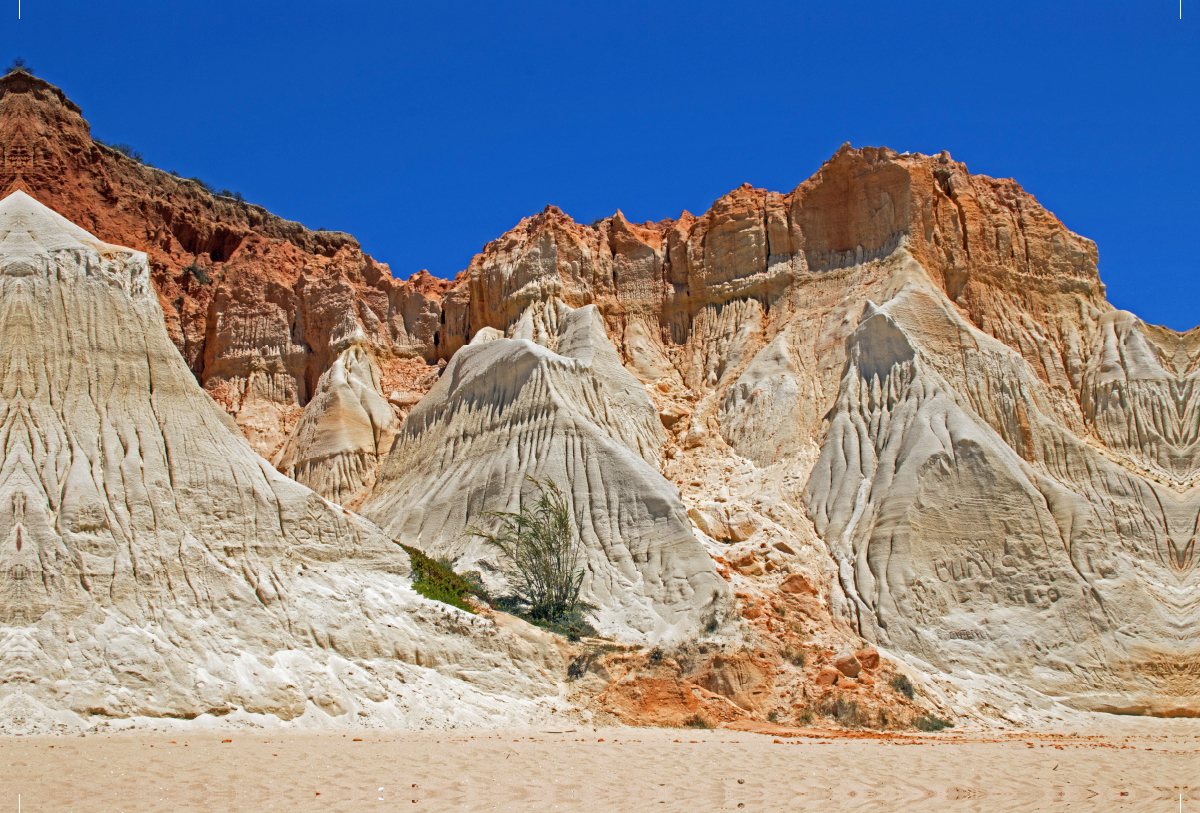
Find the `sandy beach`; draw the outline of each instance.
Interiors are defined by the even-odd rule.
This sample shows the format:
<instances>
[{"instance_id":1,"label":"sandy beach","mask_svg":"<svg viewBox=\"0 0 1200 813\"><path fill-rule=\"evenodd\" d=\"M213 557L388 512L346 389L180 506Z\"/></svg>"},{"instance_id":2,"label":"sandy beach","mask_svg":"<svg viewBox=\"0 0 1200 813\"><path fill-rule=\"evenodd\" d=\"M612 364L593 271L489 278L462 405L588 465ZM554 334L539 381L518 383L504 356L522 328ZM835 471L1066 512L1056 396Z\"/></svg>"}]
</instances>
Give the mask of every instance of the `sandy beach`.
<instances>
[{"instance_id":1,"label":"sandy beach","mask_svg":"<svg viewBox=\"0 0 1200 813\"><path fill-rule=\"evenodd\" d=\"M1200 808L1200 721L1118 720L1102 735L1082 730L1028 733L966 731L927 735L774 735L728 730L614 728L566 730L352 732L143 731L73 737L29 737L0 739L0 809L27 812L51 811L416 810L516 811L543 810L630 811L777 810L939 810L992 811L1054 809L1175 811Z\"/></svg>"}]
</instances>

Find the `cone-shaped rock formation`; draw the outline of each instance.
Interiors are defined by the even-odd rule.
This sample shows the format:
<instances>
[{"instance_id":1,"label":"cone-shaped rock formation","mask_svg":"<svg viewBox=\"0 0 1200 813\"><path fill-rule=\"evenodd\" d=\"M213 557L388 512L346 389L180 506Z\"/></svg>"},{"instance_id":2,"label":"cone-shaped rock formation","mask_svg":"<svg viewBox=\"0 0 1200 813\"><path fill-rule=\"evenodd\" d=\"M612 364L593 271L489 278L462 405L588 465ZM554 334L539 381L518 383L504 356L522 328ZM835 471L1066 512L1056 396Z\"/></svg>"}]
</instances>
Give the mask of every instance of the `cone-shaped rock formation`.
<instances>
[{"instance_id":1,"label":"cone-shaped rock formation","mask_svg":"<svg viewBox=\"0 0 1200 813\"><path fill-rule=\"evenodd\" d=\"M0 202L0 517L0 698L11 696L84 714L192 717L207 713L271 714L286 721L307 714L318 722L347 714L392 721L528 720L536 696L555 691L541 671L553 650L540 655L483 620L418 597L409 586L407 555L371 525L276 472L255 453L195 380L167 336L144 253L105 244L18 190ZM415 693L403 683L414 679L425 691Z\"/></svg>"},{"instance_id":2,"label":"cone-shaped rock formation","mask_svg":"<svg viewBox=\"0 0 1200 813\"><path fill-rule=\"evenodd\" d=\"M586 550L585 599L599 606L595 624L604 632L624 639L675 640L693 637L704 618L725 614L729 590L693 533L677 489L656 470L665 432L643 387L620 363L594 306L573 310L553 301L544 308L530 308L516 333L528 338L491 338L481 332L476 342L456 353L439 382L408 416L363 512L395 536L438 554L455 556L463 566L482 561L485 570L497 571L505 563L467 530L492 525L485 511L517 511L522 497L531 498L528 477L560 483L573 509L574 525Z\"/></svg>"},{"instance_id":3,"label":"cone-shaped rock formation","mask_svg":"<svg viewBox=\"0 0 1200 813\"><path fill-rule=\"evenodd\" d=\"M384 606L413 607L393 548L372 528L255 461L188 376L190 371L257 451L284 473L465 569L497 564L462 533L488 510L515 508L525 473L554 477L566 488L588 548L588 589L605 629L636 639L733 634L768 653L859 646L865 638L947 681L1000 675L1018 694L941 703L944 715L1034 715L1033 689L1088 708L1168 714L1200 714L1196 547L1200 478L1200 329L1182 333L1149 325L1107 303L1094 243L1072 232L1014 181L974 175L946 153L933 156L845 146L789 194L740 186L700 215L635 225L619 213L585 227L551 206L487 245L452 283L421 273L399 282L342 233L314 232L94 143L79 110L56 88L19 71L0 79L0 193L24 188L104 239L147 252L144 265L72 228L9 230L3 238L5 445L0 517L5 526L3 678L64 692L70 707L194 709L236 704L232 668L163 699L122 671L132 645L185 629L164 652L222 653L205 674L235 655L227 633L271 653L294 644L324 665L356 648L367 619L336 635L300 597L381 596L361 584L397 585ZM843 686L819 682L816 656L804 667L712 659L670 678L675 711L652 708L633 670L606 690L612 708L635 719L686 720L713 691L738 708L787 713ZM904 703L886 688L848 687L861 702ZM204 658L198 653L154 668L188 676ZM441 638L406 614L405 636ZM167 328L155 327L154 291ZM725 625L727 600L741 618Z\"/></svg>"}]
</instances>

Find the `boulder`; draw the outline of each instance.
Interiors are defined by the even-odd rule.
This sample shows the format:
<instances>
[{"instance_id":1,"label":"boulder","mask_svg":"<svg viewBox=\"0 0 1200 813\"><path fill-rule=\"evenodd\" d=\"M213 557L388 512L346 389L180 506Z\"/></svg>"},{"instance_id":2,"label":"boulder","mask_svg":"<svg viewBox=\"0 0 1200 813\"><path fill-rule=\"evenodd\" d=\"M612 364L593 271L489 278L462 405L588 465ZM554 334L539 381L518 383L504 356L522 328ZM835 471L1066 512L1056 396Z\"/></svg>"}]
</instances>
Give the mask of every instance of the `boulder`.
<instances>
[{"instance_id":1,"label":"boulder","mask_svg":"<svg viewBox=\"0 0 1200 813\"><path fill-rule=\"evenodd\" d=\"M687 515L696 525L699 530L714 540L721 542L728 542L731 538L724 509L716 503L710 503L700 506L692 506L688 508Z\"/></svg>"},{"instance_id":2,"label":"boulder","mask_svg":"<svg viewBox=\"0 0 1200 813\"><path fill-rule=\"evenodd\" d=\"M821 669L817 675L814 681L817 686L833 686L843 674L837 669L831 666L826 666Z\"/></svg>"},{"instance_id":3,"label":"boulder","mask_svg":"<svg viewBox=\"0 0 1200 813\"><path fill-rule=\"evenodd\" d=\"M753 511L739 503L734 503L729 507L727 525L730 539L737 543L749 540L761 527L761 522Z\"/></svg>"},{"instance_id":4,"label":"boulder","mask_svg":"<svg viewBox=\"0 0 1200 813\"><path fill-rule=\"evenodd\" d=\"M878 667L880 660L879 651L873 647L867 647L854 653L854 656L864 669L874 669Z\"/></svg>"},{"instance_id":5,"label":"boulder","mask_svg":"<svg viewBox=\"0 0 1200 813\"><path fill-rule=\"evenodd\" d=\"M685 421L690 419L692 412L679 404L671 403L659 411L660 420L665 428L673 430L679 426L681 421Z\"/></svg>"},{"instance_id":6,"label":"boulder","mask_svg":"<svg viewBox=\"0 0 1200 813\"><path fill-rule=\"evenodd\" d=\"M844 652L835 657L833 661L833 666L842 674L853 679L858 676L862 668L861 664L857 659L854 654L848 652Z\"/></svg>"},{"instance_id":7,"label":"boulder","mask_svg":"<svg viewBox=\"0 0 1200 813\"><path fill-rule=\"evenodd\" d=\"M798 595L815 595L816 591L807 578L802 573L792 573L782 580L779 588L781 592Z\"/></svg>"}]
</instances>

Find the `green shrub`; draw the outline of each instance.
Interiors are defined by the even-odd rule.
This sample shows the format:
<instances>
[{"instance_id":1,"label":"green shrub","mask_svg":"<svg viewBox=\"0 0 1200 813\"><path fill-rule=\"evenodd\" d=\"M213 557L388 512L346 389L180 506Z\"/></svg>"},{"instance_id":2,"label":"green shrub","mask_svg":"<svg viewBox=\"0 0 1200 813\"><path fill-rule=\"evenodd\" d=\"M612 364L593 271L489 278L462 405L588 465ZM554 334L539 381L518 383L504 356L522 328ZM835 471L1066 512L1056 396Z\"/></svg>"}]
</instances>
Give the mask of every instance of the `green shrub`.
<instances>
[{"instance_id":1,"label":"green shrub","mask_svg":"<svg viewBox=\"0 0 1200 813\"><path fill-rule=\"evenodd\" d=\"M807 662L807 657L805 652L800 646L789 645L783 649L782 656L786 661L799 668L805 667Z\"/></svg>"},{"instance_id":2,"label":"green shrub","mask_svg":"<svg viewBox=\"0 0 1200 813\"><path fill-rule=\"evenodd\" d=\"M552 480L540 481L532 477L526 477L538 490L538 497L531 505L522 500L517 512L487 512L486 516L500 520L499 532L488 532L472 527L467 533L479 537L502 553L506 560L505 573L517 599L527 605L529 617L550 621L569 615L577 609L584 574L582 545L573 527L571 508L565 496Z\"/></svg>"},{"instance_id":3,"label":"green shrub","mask_svg":"<svg viewBox=\"0 0 1200 813\"><path fill-rule=\"evenodd\" d=\"M105 147L141 164L147 164L142 154L134 149L128 143L109 143L99 139L93 139L94 143Z\"/></svg>"},{"instance_id":4,"label":"green shrub","mask_svg":"<svg viewBox=\"0 0 1200 813\"><path fill-rule=\"evenodd\" d=\"M817 710L823 715L834 719L840 724L846 727L853 728L861 727L867 723L869 719L867 713L861 708L856 700L849 699L839 696L825 697L818 704Z\"/></svg>"},{"instance_id":5,"label":"green shrub","mask_svg":"<svg viewBox=\"0 0 1200 813\"><path fill-rule=\"evenodd\" d=\"M780 715L780 711L776 709L770 712L767 717L769 722L773 723L777 723L779 719Z\"/></svg>"},{"instance_id":6,"label":"green shrub","mask_svg":"<svg viewBox=\"0 0 1200 813\"><path fill-rule=\"evenodd\" d=\"M583 677L590 667L594 659L594 655L590 653L586 653L577 656L572 659L568 665L567 674L569 680L577 680Z\"/></svg>"},{"instance_id":7,"label":"green shrub","mask_svg":"<svg viewBox=\"0 0 1200 813\"><path fill-rule=\"evenodd\" d=\"M471 586L474 592L478 595L486 595L487 593L485 586L482 580L482 576L480 572L476 570L469 570L457 575Z\"/></svg>"},{"instance_id":8,"label":"green shrub","mask_svg":"<svg viewBox=\"0 0 1200 813\"><path fill-rule=\"evenodd\" d=\"M907 676L898 673L891 677L889 684L894 690L912 700L915 695L915 688Z\"/></svg>"},{"instance_id":9,"label":"green shrub","mask_svg":"<svg viewBox=\"0 0 1200 813\"><path fill-rule=\"evenodd\" d=\"M129 144L123 143L111 144L112 149L133 160L139 163L144 163L144 159L141 153L133 149Z\"/></svg>"},{"instance_id":10,"label":"green shrub","mask_svg":"<svg viewBox=\"0 0 1200 813\"><path fill-rule=\"evenodd\" d=\"M492 607L520 618L534 625L563 636L574 642L584 637L598 637L598 633L585 616L585 612L597 609L594 605L580 602L571 610L549 619L532 616L528 603L515 596L505 596L492 599Z\"/></svg>"},{"instance_id":11,"label":"green shrub","mask_svg":"<svg viewBox=\"0 0 1200 813\"><path fill-rule=\"evenodd\" d=\"M800 709L796 714L796 723L802 726L810 726L815 722L816 716L812 708L805 706Z\"/></svg>"},{"instance_id":12,"label":"green shrub","mask_svg":"<svg viewBox=\"0 0 1200 813\"><path fill-rule=\"evenodd\" d=\"M953 727L952 723L948 721L931 714L926 713L915 718L913 722L913 726L916 730L924 732L936 732Z\"/></svg>"},{"instance_id":13,"label":"green shrub","mask_svg":"<svg viewBox=\"0 0 1200 813\"><path fill-rule=\"evenodd\" d=\"M460 576L445 564L429 557L417 548L405 545L400 546L409 554L413 575L413 586L416 591L427 598L447 604L469 612L474 612L464 599L468 595L474 595L490 604L490 599L487 593Z\"/></svg>"},{"instance_id":14,"label":"green shrub","mask_svg":"<svg viewBox=\"0 0 1200 813\"><path fill-rule=\"evenodd\" d=\"M664 654L661 648L656 647L649 653L648 657L649 663L658 664L662 662L664 658Z\"/></svg>"},{"instance_id":15,"label":"green shrub","mask_svg":"<svg viewBox=\"0 0 1200 813\"><path fill-rule=\"evenodd\" d=\"M683 727L698 729L712 729L713 725L706 719L697 713L683 722Z\"/></svg>"},{"instance_id":16,"label":"green shrub","mask_svg":"<svg viewBox=\"0 0 1200 813\"><path fill-rule=\"evenodd\" d=\"M34 76L34 71L30 65L21 57L16 57L5 71L5 75L20 71Z\"/></svg>"},{"instance_id":17,"label":"green shrub","mask_svg":"<svg viewBox=\"0 0 1200 813\"><path fill-rule=\"evenodd\" d=\"M197 263L194 262L185 267L184 271L190 274L195 281L201 285L208 285L212 282L208 269Z\"/></svg>"}]
</instances>

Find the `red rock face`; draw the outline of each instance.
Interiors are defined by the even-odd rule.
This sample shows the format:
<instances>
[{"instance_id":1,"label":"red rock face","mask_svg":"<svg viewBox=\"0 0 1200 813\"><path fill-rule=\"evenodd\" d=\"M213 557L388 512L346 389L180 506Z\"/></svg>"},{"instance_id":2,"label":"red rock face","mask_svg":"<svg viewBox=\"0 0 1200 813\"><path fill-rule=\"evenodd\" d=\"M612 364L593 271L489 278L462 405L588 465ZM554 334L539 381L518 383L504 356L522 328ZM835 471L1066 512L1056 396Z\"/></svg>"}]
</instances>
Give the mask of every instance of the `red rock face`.
<instances>
[{"instance_id":1,"label":"red rock face","mask_svg":"<svg viewBox=\"0 0 1200 813\"><path fill-rule=\"evenodd\" d=\"M80 111L60 90L25 73L0 78L0 195L21 188L102 239L147 251L172 340L207 391L232 415L255 448L289 475L352 508L370 499L376 470L402 418L437 381L440 366L481 331L553 337L554 301L576 308L594 303L623 362L650 392L665 431L660 472L679 487L695 530L726 546L713 556L746 603L733 624L750 625L775 661L657 664L644 682L632 663L608 695L609 709L631 720L683 721L783 711L802 722L839 690L894 708L909 707L878 669L890 668L863 644L869 613L855 615L829 550L839 537L814 524L803 496L847 368L848 347L869 305L900 299L923 364L958 392L956 404L1046 478L1097 477L1079 493L1099 493L1131 472L1186 494L1200 478L1200 442L1169 388L1196 374L1200 330L1183 335L1142 324L1106 303L1094 243L1073 233L1014 182L973 175L947 155L902 155L884 148L842 149L787 195L742 185L698 215L634 225L620 213L587 227L551 206L489 243L453 282L422 273L398 281L345 233L313 231L134 160L93 141ZM935 563L911 604L915 624L937 625L945 563ZM1149 509L1111 508L1121 539L1167 539ZM1122 472L1059 457L1067 435L1101 446ZM1172 539L1159 558L1181 571L1190 563L1195 542ZM855 650L861 676L854 681L827 662L840 650ZM1183 506L1160 526L1195 528ZM880 345L901 330L879 317ZM1016 352L983 354L990 341L975 328ZM1144 437L1142 429L1161 420L1173 427ZM1082 509L1075 527L1099 535ZM993 530L982 526L962 543L973 545ZM803 648L830 650L806 665ZM1069 455L1091 455L1081 440Z\"/></svg>"},{"instance_id":2,"label":"red rock face","mask_svg":"<svg viewBox=\"0 0 1200 813\"><path fill-rule=\"evenodd\" d=\"M274 216L261 207L214 194L197 183L147 166L93 141L81 112L57 87L18 71L0 80L0 193L20 188L106 241L147 251L170 336L201 383L237 420L260 453L269 458L281 446L320 377L343 347L360 340L390 359L436 363L442 327L441 298L452 285L422 272L406 282L394 280L387 266L374 262L347 233L315 231ZM404 384L408 372L387 383Z\"/></svg>"},{"instance_id":3,"label":"red rock face","mask_svg":"<svg viewBox=\"0 0 1200 813\"><path fill-rule=\"evenodd\" d=\"M620 213L586 227L551 206L485 246L456 281L440 280L423 271L401 282L343 232L316 232L141 163L93 141L80 110L57 88L19 71L0 80L0 193L20 187L103 239L147 251L171 337L205 389L234 417L258 452L282 465L282 449L326 372L348 347L364 346L376 364L379 391L401 414L436 381L436 368L484 327L506 331L529 306L555 298L572 307L596 303L628 368L650 386L666 414L689 417L671 424L684 446L722 435L743 454L769 454L739 445L736 435L749 429L719 425L721 400L758 351L780 335L791 316L809 312L812 332L802 341L792 336L793 355L808 359L793 436L813 435L837 388L848 328L829 321L858 319L846 303L873 290L869 260L905 249L936 279L973 324L1019 351L1063 398L1058 405L1064 424L1083 426L1062 316L1076 310L1075 296L1106 310L1094 243L1073 234L1014 182L972 175L947 156L900 155L888 149L843 147L812 177L787 195L743 186L716 201L704 215L633 225ZM356 481L339 493L345 500L363 485Z\"/></svg>"},{"instance_id":4,"label":"red rock face","mask_svg":"<svg viewBox=\"0 0 1200 813\"><path fill-rule=\"evenodd\" d=\"M538 296L554 295L574 307L595 302L602 308L614 337L624 337L631 322L646 320L665 344L684 344L699 314L707 307L749 297L767 304L808 281L894 252L902 244L931 273L941 278L948 295L970 313L973 323L987 331L997 295L1014 296L1027 311L1045 312L1047 296L1082 292L1100 305L1104 293L1097 271L1097 250L1093 242L1074 234L1015 182L972 175L945 153L938 156L901 155L885 148L851 149L847 144L814 175L786 196L745 185L718 200L704 216L635 225L619 214L586 228L553 207L523 222L475 256L469 269L470 333L486 326L504 329ZM1014 336L996 335L1017 345Z\"/></svg>"}]
</instances>

